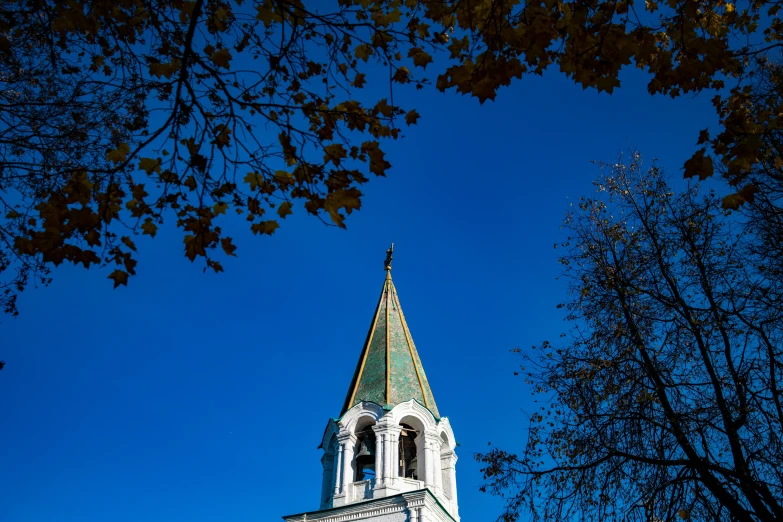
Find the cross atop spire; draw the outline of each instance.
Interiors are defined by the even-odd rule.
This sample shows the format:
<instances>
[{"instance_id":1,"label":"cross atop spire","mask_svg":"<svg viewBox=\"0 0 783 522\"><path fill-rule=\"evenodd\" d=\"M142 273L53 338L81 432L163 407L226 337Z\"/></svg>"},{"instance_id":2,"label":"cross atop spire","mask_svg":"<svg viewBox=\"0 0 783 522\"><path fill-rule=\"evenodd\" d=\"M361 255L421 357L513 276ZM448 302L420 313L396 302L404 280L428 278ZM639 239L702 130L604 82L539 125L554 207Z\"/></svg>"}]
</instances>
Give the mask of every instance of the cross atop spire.
<instances>
[{"instance_id":1,"label":"cross atop spire","mask_svg":"<svg viewBox=\"0 0 783 522\"><path fill-rule=\"evenodd\" d=\"M387 249L386 253L386 257L384 265L386 271L391 271L391 265L393 257L393 255L394 243L392 243L389 249Z\"/></svg>"}]
</instances>

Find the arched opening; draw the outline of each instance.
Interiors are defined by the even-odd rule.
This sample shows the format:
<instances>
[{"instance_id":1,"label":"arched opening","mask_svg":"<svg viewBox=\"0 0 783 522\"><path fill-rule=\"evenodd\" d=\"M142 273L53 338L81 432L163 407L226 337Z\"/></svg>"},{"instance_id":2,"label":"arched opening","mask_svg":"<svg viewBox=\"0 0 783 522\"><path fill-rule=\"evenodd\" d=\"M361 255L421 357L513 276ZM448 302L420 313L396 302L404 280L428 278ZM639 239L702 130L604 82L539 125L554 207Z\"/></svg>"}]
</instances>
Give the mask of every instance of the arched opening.
<instances>
[{"instance_id":1,"label":"arched opening","mask_svg":"<svg viewBox=\"0 0 783 522\"><path fill-rule=\"evenodd\" d=\"M399 440L399 468L398 473L400 477L408 478L418 480L419 474L418 451L416 440L418 433L413 427L405 423L400 423L401 428Z\"/></svg>"},{"instance_id":2,"label":"arched opening","mask_svg":"<svg viewBox=\"0 0 783 522\"><path fill-rule=\"evenodd\" d=\"M335 456L337 452L337 437L333 434L326 446L324 455L322 459L323 473L321 503L322 508L330 507L336 482Z\"/></svg>"},{"instance_id":3,"label":"arched opening","mask_svg":"<svg viewBox=\"0 0 783 522\"><path fill-rule=\"evenodd\" d=\"M354 463L355 477L356 482L375 479L376 473L375 465L376 457L376 439L372 424L366 423L362 426L361 423L357 425L357 449L355 453Z\"/></svg>"},{"instance_id":4,"label":"arched opening","mask_svg":"<svg viewBox=\"0 0 783 522\"><path fill-rule=\"evenodd\" d=\"M440 442L441 480L443 492L446 498L450 500L454 498L453 469L453 453L450 446L448 438L445 432L440 434Z\"/></svg>"}]
</instances>

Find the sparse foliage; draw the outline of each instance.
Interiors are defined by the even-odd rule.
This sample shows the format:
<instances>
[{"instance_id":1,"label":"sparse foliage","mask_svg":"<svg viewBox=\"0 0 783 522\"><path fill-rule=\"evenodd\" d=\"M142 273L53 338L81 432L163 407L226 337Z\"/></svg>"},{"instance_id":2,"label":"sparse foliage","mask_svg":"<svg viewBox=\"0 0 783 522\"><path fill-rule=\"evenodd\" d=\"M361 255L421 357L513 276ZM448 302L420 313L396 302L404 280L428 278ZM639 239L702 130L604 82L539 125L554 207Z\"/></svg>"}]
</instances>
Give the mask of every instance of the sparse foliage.
<instances>
[{"instance_id":1,"label":"sparse foliage","mask_svg":"<svg viewBox=\"0 0 783 522\"><path fill-rule=\"evenodd\" d=\"M673 192L656 166L644 171L638 154L627 164L604 166L608 173L597 182L598 196L582 199L564 223L569 236L562 259L571 297L564 304L573 327L561 342L545 344L525 353L522 372L541 404L540 411L531 412L529 438L523 454L517 455L495 449L477 457L485 466L485 488L508 499L504 520L517 520L522 511L532 511L534 520L709 520L774 521L783 515L783 277L769 266L780 262L755 246L764 239L753 225L722 209L721 198L713 194L700 196L695 186L680 194Z\"/></svg>"}]
</instances>

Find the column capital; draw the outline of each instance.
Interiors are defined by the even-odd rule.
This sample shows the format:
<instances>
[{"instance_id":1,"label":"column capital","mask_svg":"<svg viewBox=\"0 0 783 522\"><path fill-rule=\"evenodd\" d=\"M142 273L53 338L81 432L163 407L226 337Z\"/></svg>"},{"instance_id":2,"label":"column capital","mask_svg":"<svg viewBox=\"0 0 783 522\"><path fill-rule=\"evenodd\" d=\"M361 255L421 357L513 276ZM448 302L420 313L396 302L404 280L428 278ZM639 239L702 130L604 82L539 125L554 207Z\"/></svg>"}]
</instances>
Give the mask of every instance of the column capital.
<instances>
[{"instance_id":1,"label":"column capital","mask_svg":"<svg viewBox=\"0 0 783 522\"><path fill-rule=\"evenodd\" d=\"M338 442L343 443L349 442L352 443L356 443L358 439L357 438L356 434L347 432L343 432L338 434L337 437Z\"/></svg>"}]
</instances>

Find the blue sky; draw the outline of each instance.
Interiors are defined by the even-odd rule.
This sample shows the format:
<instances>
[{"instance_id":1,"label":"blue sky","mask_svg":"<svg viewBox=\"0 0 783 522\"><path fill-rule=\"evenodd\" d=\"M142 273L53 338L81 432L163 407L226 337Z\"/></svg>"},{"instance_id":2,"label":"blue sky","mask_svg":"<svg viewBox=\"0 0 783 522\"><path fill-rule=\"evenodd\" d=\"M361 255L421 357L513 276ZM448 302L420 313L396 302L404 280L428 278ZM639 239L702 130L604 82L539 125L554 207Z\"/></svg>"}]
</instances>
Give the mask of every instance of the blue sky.
<instances>
[{"instance_id":1,"label":"blue sky","mask_svg":"<svg viewBox=\"0 0 783 522\"><path fill-rule=\"evenodd\" d=\"M347 231L328 227L298 212L272 237L256 237L239 228L233 233L239 257L223 262L226 274L205 274L183 257L180 237L164 228L154 240L139 238L140 264L128 287L114 290L106 274L67 266L56 270L51 287L26 290L19 300L19 318L0 317L0 357L8 364L1 373L0 488L3 522L197 522L278 520L283 515L317 509L321 476L319 441L328 418L339 414L384 279L383 258L390 242L395 241L394 281L441 413L449 417L458 440L457 484L463 521L491 521L502 511L499 499L477 492L482 478L472 456L490 442L508 450L521 450L525 440L525 412L534 410L510 350L554 338L566 328L555 305L564 298L554 244L563 238L559 226L569 203L592 191L591 182L599 173L590 160L614 161L619 153L635 147L680 179L682 164L694 150L698 131L716 120L708 97L673 99L647 96L644 75L633 70L623 76L624 86L611 96L583 90L556 72L518 81L481 107L475 99L427 90L412 94L394 93L421 113L419 125L405 130L406 138L385 147L393 167L388 178L374 180L367 186L362 210L349 218Z\"/></svg>"}]
</instances>

